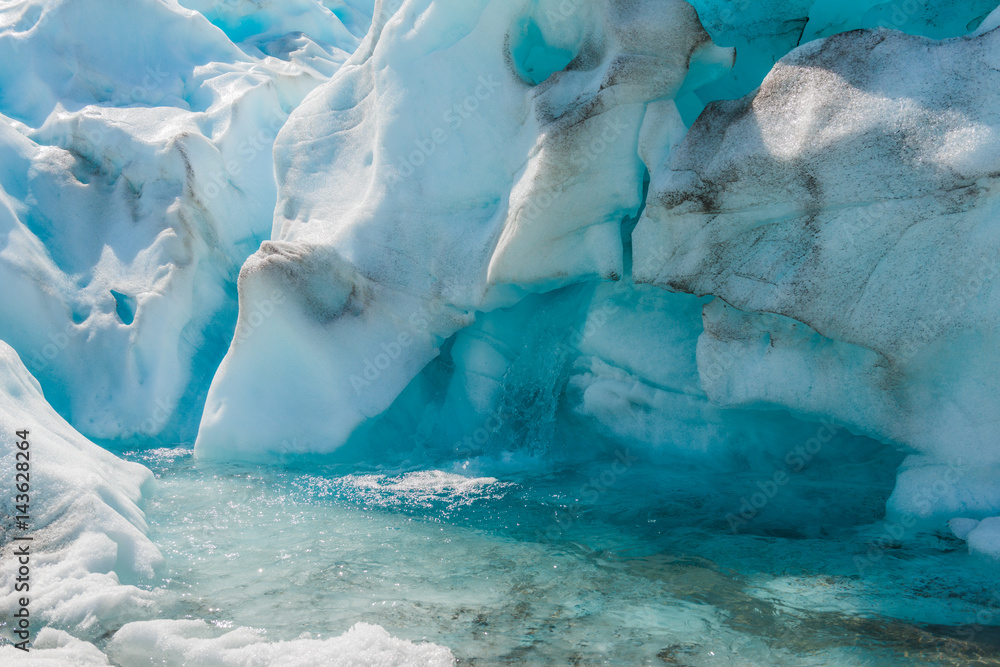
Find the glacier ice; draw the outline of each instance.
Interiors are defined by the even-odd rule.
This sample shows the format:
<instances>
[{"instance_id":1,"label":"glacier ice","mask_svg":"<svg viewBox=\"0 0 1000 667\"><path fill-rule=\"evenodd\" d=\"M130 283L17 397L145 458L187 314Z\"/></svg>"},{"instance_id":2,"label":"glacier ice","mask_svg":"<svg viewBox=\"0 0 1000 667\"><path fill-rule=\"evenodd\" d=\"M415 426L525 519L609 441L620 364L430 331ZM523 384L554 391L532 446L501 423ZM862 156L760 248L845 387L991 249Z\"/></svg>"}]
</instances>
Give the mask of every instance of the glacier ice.
<instances>
[{"instance_id":1,"label":"glacier ice","mask_svg":"<svg viewBox=\"0 0 1000 667\"><path fill-rule=\"evenodd\" d=\"M885 511L890 538L931 530L936 550L960 544L989 564L1000 558L1000 452L993 426L1000 407L996 266L999 11L994 0L879 1L617 0L224 0L20 0L0 8L0 81L0 337L0 460L11 469L12 432L29 420L38 430L38 615L37 659L93 664L162 658L228 664L330 660L452 663L448 648L394 639L378 626L359 624L339 638L265 641L247 627L225 633L201 621L164 620L160 595L146 585L163 564L139 507L152 475L88 442L146 447L193 439L199 460L304 463L365 459L411 472L358 478L385 496L432 504L442 494L498 484L490 475L536 467L588 467L600 455L640 456L650 471L697 470L724 480L725 490L692 503L726 512L772 479L746 481L748 472L807 468L751 529L764 538L784 531L813 538ZM824 485L841 475L856 494L851 517L825 521ZM795 576L757 588L760 597L804 595ZM0 557L0 585L11 580L14 563ZM801 451L815 445L824 455L809 468ZM687 493L682 473L660 481ZM878 524L856 531L881 541Z\"/></svg>"},{"instance_id":2,"label":"glacier ice","mask_svg":"<svg viewBox=\"0 0 1000 667\"><path fill-rule=\"evenodd\" d=\"M266 50L269 44L296 34L306 34L315 43L352 50L367 31L373 11L373 3L369 0L322 2L318 0L286 0L280 4L261 2L254 0L227 0L223 2L208 0L182 0L179 4L199 13L224 32L233 43Z\"/></svg>"},{"instance_id":3,"label":"glacier ice","mask_svg":"<svg viewBox=\"0 0 1000 667\"><path fill-rule=\"evenodd\" d=\"M94 639L127 619L142 618L152 614L155 594L137 585L150 580L164 559L146 535L146 522L137 504L152 482L152 472L138 464L123 461L84 438L47 404L39 386L12 349L0 341L0 470L15 471L16 432L29 428L31 503L31 613L48 627L71 631L77 638ZM15 497L6 493L0 499L0 543L6 545L0 559L0 608L6 618L12 618L20 596L14 585L18 572L18 558L8 544L23 531L15 530Z\"/></svg>"},{"instance_id":4,"label":"glacier ice","mask_svg":"<svg viewBox=\"0 0 1000 667\"><path fill-rule=\"evenodd\" d=\"M993 477L1000 460L993 423L998 408L996 267L1000 238L995 232L997 129L995 66L999 31L992 29L973 36L938 42L884 30L842 34L803 46L777 64L756 94L739 101L713 103L665 164L651 165L650 198L633 236L636 281L718 298L706 307L698 352L702 381L713 400L723 405L780 406L805 417L830 416L860 432L914 450L914 459L903 466L889 510L926 519L950 518L965 511L988 515L1000 501ZM705 373L708 363L723 357L733 360L717 378Z\"/></svg>"},{"instance_id":5,"label":"glacier ice","mask_svg":"<svg viewBox=\"0 0 1000 667\"><path fill-rule=\"evenodd\" d=\"M328 453L378 431L384 421L401 431L445 413L449 423L418 429L440 441L460 441L512 408L511 389L522 347L545 355L529 331L555 345L597 316L612 324L529 379L567 396L576 417L605 437L708 460L735 442L749 451L809 430L775 411L786 410L807 422L823 419L910 452L888 508L930 527L955 516L991 516L1000 502L987 470L998 462L988 425L994 406L995 297L991 287L992 153L997 118L968 72L988 81L995 35L986 5L968 5L959 16L932 2L913 7L903 20L875 2L838 9L823 3L801 3L731 21L732 7L698 5L699 14L722 43L765 41L775 58L807 40L773 68L757 92L741 100L712 102L688 134L684 119L694 94L709 102L755 80L751 69L729 75L734 52L713 46L686 4L666 3L654 20L623 16L615 3L579 3L565 16L557 5L480 6L448 11L439 3L416 3L398 11L380 4L372 30L345 66L296 108L274 145L279 194L272 236L243 266L239 282L240 314L233 344L212 382L195 449L201 458L264 460ZM983 22L976 35L941 41L882 28L815 39L857 25L892 25L935 37L958 34ZM540 306L563 309L547 329L529 321ZM710 298L659 295L644 283ZM797 39L773 42L775 35L797 25ZM666 5L682 19L664 20ZM531 301L533 292L560 296Z\"/></svg>"},{"instance_id":6,"label":"glacier ice","mask_svg":"<svg viewBox=\"0 0 1000 667\"><path fill-rule=\"evenodd\" d=\"M316 89L293 113L274 145L279 192L272 238L244 265L240 278L240 319L235 340L210 389L195 449L201 457L267 458L274 454L334 451L363 422L382 413L455 332L473 323L473 313L516 302L521 296L591 278L621 279L624 269L620 223L640 207L644 174L636 149L646 104L716 77L731 64L732 52L712 46L689 4L674 0L653 4L583 2L566 7L556 3L408 3L389 20L378 11L370 35L330 82ZM278 296L281 315L249 317Z\"/></svg>"},{"instance_id":7,"label":"glacier ice","mask_svg":"<svg viewBox=\"0 0 1000 667\"><path fill-rule=\"evenodd\" d=\"M721 99L734 99L752 92L779 59L795 48L813 40L859 29L888 28L916 35L939 39L961 36L975 28L997 5L991 0L973 0L957 3L946 0L901 0L894 2L877 0L692 0L706 29L717 43L737 48L738 56L731 74L692 92L682 103L695 117L709 101Z\"/></svg>"},{"instance_id":8,"label":"glacier ice","mask_svg":"<svg viewBox=\"0 0 1000 667\"><path fill-rule=\"evenodd\" d=\"M125 439L139 435L172 441L194 431L209 380L228 345L235 321L234 284L242 263L270 233L275 198L271 144L289 112L314 87L335 71L359 41L325 8L327 27L318 17L311 21L313 36L299 32L277 38L263 33L255 43L240 48L202 16L170 1L118 0L95 7L86 2L29 0L0 8L0 53L4 61L24 64L0 70L0 284L0 336L16 349L41 382L51 403L87 436L103 439ZM115 50L105 48L107 30L115 31Z\"/></svg>"}]
</instances>

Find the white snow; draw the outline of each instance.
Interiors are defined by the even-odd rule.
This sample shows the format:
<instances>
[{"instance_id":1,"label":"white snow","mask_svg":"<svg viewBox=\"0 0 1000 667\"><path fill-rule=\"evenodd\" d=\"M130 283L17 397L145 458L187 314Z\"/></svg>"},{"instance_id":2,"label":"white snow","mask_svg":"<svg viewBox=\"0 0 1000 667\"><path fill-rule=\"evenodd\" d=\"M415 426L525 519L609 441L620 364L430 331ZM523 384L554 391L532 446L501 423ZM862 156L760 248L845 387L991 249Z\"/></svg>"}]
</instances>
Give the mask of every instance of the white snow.
<instances>
[{"instance_id":1,"label":"white snow","mask_svg":"<svg viewBox=\"0 0 1000 667\"><path fill-rule=\"evenodd\" d=\"M7 664L29 667L65 667L69 665L76 667L90 667L110 665L106 655L91 643L79 640L66 632L47 627L40 630L33 642L30 651L26 653L10 645L0 646L0 660Z\"/></svg>"},{"instance_id":2,"label":"white snow","mask_svg":"<svg viewBox=\"0 0 1000 667\"><path fill-rule=\"evenodd\" d=\"M109 644L108 653L117 664L140 664L152 661L166 666L189 667L248 667L262 665L273 667L307 667L315 665L328 665L332 667L449 666L454 664L454 659L449 649L430 643L416 643L391 637L382 627L365 623L357 623L341 636L323 640L303 637L292 641L268 641L250 628L241 628L222 634L204 621L192 620L131 622L116 633Z\"/></svg>"},{"instance_id":3,"label":"white snow","mask_svg":"<svg viewBox=\"0 0 1000 667\"><path fill-rule=\"evenodd\" d=\"M151 579L164 559L145 534L146 526L143 514L138 507L143 489L152 483L152 474L143 466L121 460L85 439L47 405L39 386L10 347L0 341L0 468L13 479L21 440L14 434L28 429L30 476L29 531L18 530L14 522L16 512L14 495L5 493L0 499L3 521L0 525L0 544L5 545L0 559L0 614L9 619L19 606L18 601L26 592L14 589L19 566L12 540L15 535L30 535L30 609L35 630L42 624L71 631L79 638L92 639L128 620L150 616L156 595L134 585Z\"/></svg>"}]
</instances>

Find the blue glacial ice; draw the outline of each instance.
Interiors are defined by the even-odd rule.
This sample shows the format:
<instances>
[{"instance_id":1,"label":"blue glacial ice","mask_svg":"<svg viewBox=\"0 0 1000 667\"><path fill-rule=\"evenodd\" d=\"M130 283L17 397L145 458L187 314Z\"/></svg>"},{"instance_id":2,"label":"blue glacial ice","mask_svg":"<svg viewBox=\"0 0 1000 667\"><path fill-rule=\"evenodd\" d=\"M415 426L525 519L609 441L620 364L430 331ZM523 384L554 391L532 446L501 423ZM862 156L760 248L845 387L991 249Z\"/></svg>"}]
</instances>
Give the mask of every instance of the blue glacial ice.
<instances>
[{"instance_id":1,"label":"blue glacial ice","mask_svg":"<svg viewBox=\"0 0 1000 667\"><path fill-rule=\"evenodd\" d=\"M734 53L713 46L689 4L675 1L640 7L585 3L563 18L556 2L518 6L501 1L463 7L434 3L423 12L402 11L389 22L378 16L369 35L335 78L319 88L296 109L275 142L275 168L279 191L272 238L244 264L240 278L241 315L234 342L211 386L196 448L203 457L266 458L276 451L325 452L342 445L358 427L385 411L449 338L475 321L475 313L517 303L524 295L595 279L620 280L624 272L621 221L641 208L644 169L636 149L647 103L661 98L665 128L680 131L669 98L727 70ZM542 70L564 60L573 53L570 65L538 82ZM288 418L273 420L274 409Z\"/></svg>"},{"instance_id":2,"label":"blue glacial ice","mask_svg":"<svg viewBox=\"0 0 1000 667\"><path fill-rule=\"evenodd\" d=\"M716 105L703 115L668 162L651 168L650 200L634 234L636 281L717 297L704 311L705 333L699 341L699 369L705 369L716 359L732 360L716 378L702 373L703 386L716 404L736 406L777 405L802 416L828 416L856 431L910 449L914 456L904 464L889 509L935 520L965 513L980 519L1000 504L1000 488L993 482L1000 465L994 426L999 391L996 354L998 297L995 260L1000 246L992 228L999 209L993 184L1000 117L990 100L997 88L988 78L996 70L996 29L944 43L885 31L844 34L804 46L778 63L754 97ZM920 492L940 479L947 479L933 504L917 503ZM918 54L927 59L926 68L914 66ZM983 80L973 91L964 81Z\"/></svg>"},{"instance_id":3,"label":"blue glacial ice","mask_svg":"<svg viewBox=\"0 0 1000 667\"><path fill-rule=\"evenodd\" d=\"M0 262L0 337L15 347L42 384L51 403L87 436L106 440L141 436L173 441L195 428L208 382L230 340L236 316L233 294L240 265L269 235L276 196L270 145L290 112L311 89L334 73L358 41L342 26L322 32L333 44L296 32L268 42L264 48L234 44L202 16L172 3L124 0L103 4L101 13L83 1L9 3L0 12L0 50L6 63L24 63L0 70L0 111L3 256ZM106 29L115 30L115 50L106 49Z\"/></svg>"},{"instance_id":4,"label":"blue glacial ice","mask_svg":"<svg viewBox=\"0 0 1000 667\"><path fill-rule=\"evenodd\" d=\"M514 307L532 293L564 294L562 331L535 347L541 372L524 384L559 390L560 372L543 372L552 357L576 368L565 395L602 430L630 441L686 448L724 447L746 424L724 408L783 409L804 420L824 418L913 453L902 469L890 510L937 522L959 515L981 518L1000 506L1000 496L985 470L997 456L990 429L997 393L989 355L997 310L992 288L991 179L995 118L988 85L970 90L967 77L990 77L993 30L943 42L881 29L812 41L777 64L754 95L712 105L688 133L674 100L727 75L734 53L712 45L686 4L669 3L652 18L606 9L568 12L544 4L442 13L406 14L374 29L343 70L294 112L275 144L279 196L273 237L242 267L238 334L210 389L196 448L201 457L244 460L327 452L363 439L381 414L421 421L441 375L451 373L437 412L467 429L503 408L505 385L533 307ZM626 265L638 283L718 298L699 317L692 300L655 291L618 306L608 285L568 289L597 279L627 283ZM551 352L574 327L588 327L587 311L604 315L604 349ZM929 505L916 497L943 475L957 476ZM755 437L768 441L776 417L764 413ZM484 43L506 44L509 49L473 59ZM644 55L666 43L685 58ZM431 362L444 351L452 368L438 373ZM927 18L927 33L942 29L942 20ZM647 173L649 202L638 216ZM680 435L687 421L703 436ZM833 26L832 13L813 6Z\"/></svg>"},{"instance_id":5,"label":"blue glacial ice","mask_svg":"<svg viewBox=\"0 0 1000 667\"><path fill-rule=\"evenodd\" d=\"M1000 542L1000 331L997 259L1000 12L994 0L788 0L284 0L17 0L0 7L0 468L14 471L15 431L32 424L37 548L34 656L67 664L451 664L457 660L717 664L890 664L907 654L929 663L996 659ZM12 498L0 495L0 612L15 609ZM0 662L22 659L12 646L0 646Z\"/></svg>"}]
</instances>

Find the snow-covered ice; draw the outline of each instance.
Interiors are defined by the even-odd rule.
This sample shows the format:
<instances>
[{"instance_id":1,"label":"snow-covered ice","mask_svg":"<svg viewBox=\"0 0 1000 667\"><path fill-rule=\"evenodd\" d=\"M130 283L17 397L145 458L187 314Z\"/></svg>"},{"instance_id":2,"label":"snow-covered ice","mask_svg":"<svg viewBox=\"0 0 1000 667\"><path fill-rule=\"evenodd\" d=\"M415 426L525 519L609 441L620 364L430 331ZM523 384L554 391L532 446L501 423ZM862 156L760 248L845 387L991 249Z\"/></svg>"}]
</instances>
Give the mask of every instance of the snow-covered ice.
<instances>
[{"instance_id":1,"label":"snow-covered ice","mask_svg":"<svg viewBox=\"0 0 1000 667\"><path fill-rule=\"evenodd\" d=\"M109 654L117 664L139 664L150 661L169 666L246 667L253 665L267 665L277 667L306 667L320 664L335 667L355 667L389 665L404 667L442 667L454 665L454 658L447 648L427 643L416 644L391 637L382 627L360 622L339 637L322 640L305 637L285 642L267 642L249 628L242 628L221 634L206 622L197 620L151 621L130 623L117 632L109 644Z\"/></svg>"},{"instance_id":2,"label":"snow-covered ice","mask_svg":"<svg viewBox=\"0 0 1000 667\"><path fill-rule=\"evenodd\" d=\"M30 598L35 622L72 632L77 638L93 639L126 620L152 615L155 594L135 585L150 581L164 558L146 535L145 517L138 506L144 488L150 488L153 473L139 464L123 461L85 439L47 404L40 387L11 348L0 341L0 459L4 472L15 471L20 440L14 434L29 429L31 565ZM5 618L12 618L22 594L14 588L20 564L11 539L26 532L15 527L15 495L6 493L0 496L2 511L0 542L5 545L0 558L0 607Z\"/></svg>"}]
</instances>

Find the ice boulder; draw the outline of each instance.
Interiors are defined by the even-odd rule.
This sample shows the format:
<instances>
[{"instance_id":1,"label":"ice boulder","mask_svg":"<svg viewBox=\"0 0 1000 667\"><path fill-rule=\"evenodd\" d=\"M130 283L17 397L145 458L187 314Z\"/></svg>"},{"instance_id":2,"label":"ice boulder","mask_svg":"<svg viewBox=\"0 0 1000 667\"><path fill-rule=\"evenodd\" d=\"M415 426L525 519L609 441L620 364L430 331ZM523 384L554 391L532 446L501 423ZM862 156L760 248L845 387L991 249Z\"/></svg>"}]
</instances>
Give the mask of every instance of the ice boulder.
<instances>
[{"instance_id":1,"label":"ice boulder","mask_svg":"<svg viewBox=\"0 0 1000 667\"><path fill-rule=\"evenodd\" d=\"M6 491L0 498L0 612L5 619L13 619L22 597L28 597L33 635L44 626L68 631L81 639L95 639L129 621L152 615L155 594L135 585L152 579L163 558L147 536L144 515L138 506L144 489L152 483L152 472L138 464L123 461L82 437L46 403L39 386L11 348L0 341L0 466ZM28 590L16 590L22 559L17 553L27 548L29 564ZM16 486L27 479L27 508L15 494ZM77 642L65 650L85 656L89 650ZM9 623L2 631L7 639L22 640L10 634L15 628ZM53 651L67 643L50 636ZM14 479L19 472L27 477Z\"/></svg>"},{"instance_id":2,"label":"ice boulder","mask_svg":"<svg viewBox=\"0 0 1000 667\"><path fill-rule=\"evenodd\" d=\"M638 156L639 135L648 115L652 134L671 137L680 123L671 99L718 76L732 64L733 51L715 48L685 1L476 2L409 0L396 9L392 1L377 4L372 30L348 63L295 110L274 144L279 193L272 237L243 267L239 281L240 315L234 342L211 386L196 446L199 457L267 459L277 453L330 452L344 443L361 423L383 412L438 351L442 341L473 321L473 313L515 303L527 293L544 291L588 279L620 280L625 266L620 223L641 206L644 167Z\"/></svg>"},{"instance_id":3,"label":"ice boulder","mask_svg":"<svg viewBox=\"0 0 1000 667\"><path fill-rule=\"evenodd\" d=\"M1000 509L1000 445L994 423L1000 407L1000 305L996 259L1000 254L1000 59L1000 30L940 42L882 29L842 34L803 46L777 64L754 96L712 104L666 161L652 164L648 206L633 235L636 281L717 299L705 307L698 356L703 385L711 399L724 406L783 407L802 417L830 417L857 431L920 453L904 464L889 510L940 526L954 516L988 516ZM726 372L709 374L710 364Z\"/></svg>"},{"instance_id":4,"label":"ice boulder","mask_svg":"<svg viewBox=\"0 0 1000 667\"><path fill-rule=\"evenodd\" d=\"M949 521L948 525L955 537L967 542L970 553L989 559L1000 561L1000 517L989 517L980 521L967 518L954 518Z\"/></svg>"},{"instance_id":5,"label":"ice boulder","mask_svg":"<svg viewBox=\"0 0 1000 667\"><path fill-rule=\"evenodd\" d=\"M988 517L979 522L965 537L971 553L980 555L1000 562L1000 517Z\"/></svg>"}]
</instances>

